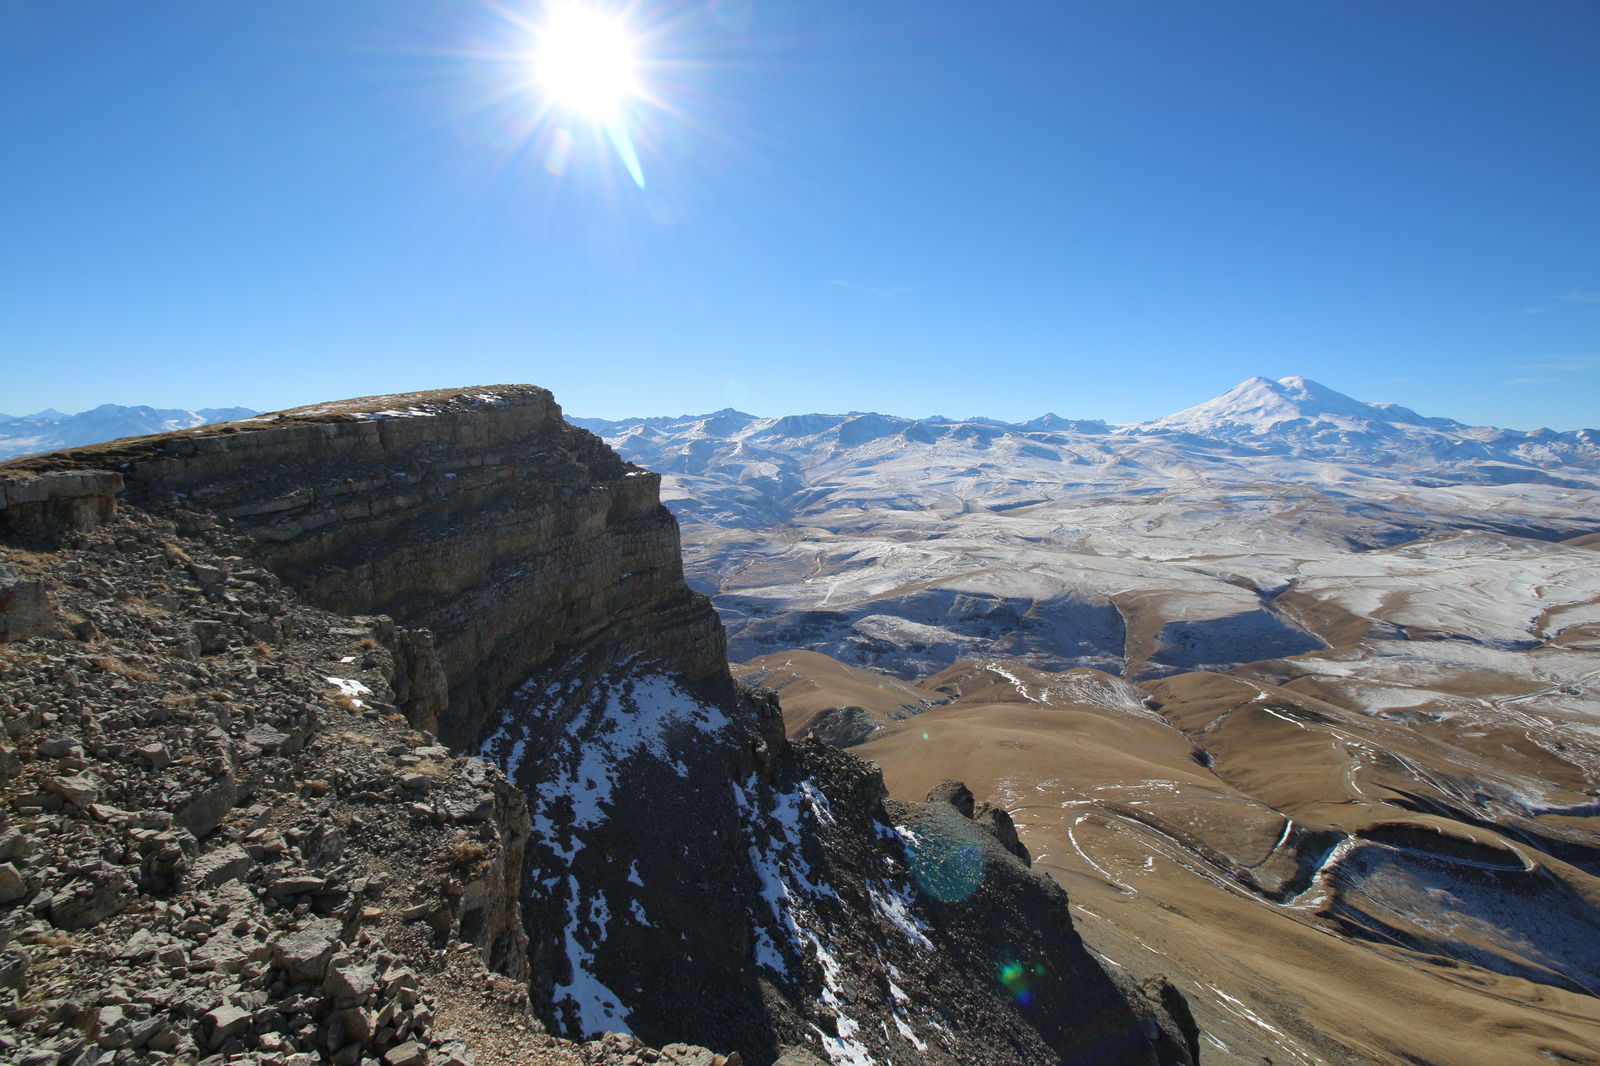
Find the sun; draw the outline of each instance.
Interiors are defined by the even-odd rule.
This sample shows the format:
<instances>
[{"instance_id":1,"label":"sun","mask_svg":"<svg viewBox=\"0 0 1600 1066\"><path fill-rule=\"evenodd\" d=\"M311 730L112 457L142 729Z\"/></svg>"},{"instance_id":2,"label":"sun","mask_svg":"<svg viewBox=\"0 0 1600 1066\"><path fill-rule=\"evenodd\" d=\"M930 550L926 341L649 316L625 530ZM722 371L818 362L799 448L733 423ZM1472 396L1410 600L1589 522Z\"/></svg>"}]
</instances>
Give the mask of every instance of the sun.
<instances>
[{"instance_id":1,"label":"sun","mask_svg":"<svg viewBox=\"0 0 1600 1066\"><path fill-rule=\"evenodd\" d=\"M536 77L553 105L602 122L616 118L625 100L639 92L633 39L622 19L587 7L567 3L553 8L539 33L534 58Z\"/></svg>"}]
</instances>

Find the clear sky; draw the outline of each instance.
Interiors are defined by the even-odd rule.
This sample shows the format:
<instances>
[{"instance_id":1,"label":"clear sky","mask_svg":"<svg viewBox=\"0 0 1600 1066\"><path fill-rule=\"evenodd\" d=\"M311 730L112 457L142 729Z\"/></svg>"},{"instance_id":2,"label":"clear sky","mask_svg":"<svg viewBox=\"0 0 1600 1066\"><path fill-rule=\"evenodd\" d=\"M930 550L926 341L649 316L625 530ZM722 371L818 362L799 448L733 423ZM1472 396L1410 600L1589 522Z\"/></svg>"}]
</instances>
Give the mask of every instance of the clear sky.
<instances>
[{"instance_id":1,"label":"clear sky","mask_svg":"<svg viewBox=\"0 0 1600 1066\"><path fill-rule=\"evenodd\" d=\"M549 386L571 414L603 417L701 412L731 405L759 414L851 410L1022 418L1045 412L1132 422L1200 402L1253 375L1303 374L1349 394L1477 423L1570 429L1600 422L1600 2L1472 0L721 0L630 5L641 91L622 106L645 186L639 188L610 138L580 115L554 110L530 72L543 8L514 0L0 1L0 411L79 410L102 403L270 408L398 390L523 381Z\"/></svg>"}]
</instances>

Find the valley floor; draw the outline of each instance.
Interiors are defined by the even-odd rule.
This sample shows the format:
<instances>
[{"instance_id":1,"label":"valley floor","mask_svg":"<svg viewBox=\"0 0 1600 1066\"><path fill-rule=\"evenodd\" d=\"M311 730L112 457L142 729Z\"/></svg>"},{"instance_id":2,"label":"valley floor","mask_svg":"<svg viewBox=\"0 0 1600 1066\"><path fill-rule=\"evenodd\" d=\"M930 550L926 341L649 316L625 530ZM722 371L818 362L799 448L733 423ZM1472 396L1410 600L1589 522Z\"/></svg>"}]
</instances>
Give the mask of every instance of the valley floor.
<instances>
[{"instance_id":1,"label":"valley floor","mask_svg":"<svg viewBox=\"0 0 1600 1066\"><path fill-rule=\"evenodd\" d=\"M893 796L918 799L947 776L964 780L978 799L1008 809L1036 865L1067 889L1078 930L1101 959L1142 979L1164 974L1185 994L1203 1033L1202 1062L1495 1064L1600 1061L1600 719L1593 696L1600 660L1591 637L1564 642L1498 653L1463 641L1379 640L1211 673L1181 674L1137 685L1089 668L1050 673L1002 660L970 660L917 683L891 678L802 650L769 654L735 667L738 677L777 689L791 735L816 734L879 764Z\"/></svg>"}]
</instances>

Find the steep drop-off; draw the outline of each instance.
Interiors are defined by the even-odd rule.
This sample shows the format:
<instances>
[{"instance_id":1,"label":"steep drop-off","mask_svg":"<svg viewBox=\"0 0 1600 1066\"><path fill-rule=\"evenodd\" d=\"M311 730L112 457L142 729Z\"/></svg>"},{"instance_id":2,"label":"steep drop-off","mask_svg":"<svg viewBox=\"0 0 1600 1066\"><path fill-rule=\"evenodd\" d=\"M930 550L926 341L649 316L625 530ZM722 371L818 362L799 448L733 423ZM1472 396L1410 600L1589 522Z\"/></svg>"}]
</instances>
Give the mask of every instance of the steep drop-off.
<instances>
[{"instance_id":1,"label":"steep drop-off","mask_svg":"<svg viewBox=\"0 0 1600 1066\"><path fill-rule=\"evenodd\" d=\"M548 392L522 385L355 400L0 465L0 535L35 577L12 581L10 654L23 670L49 671L61 648L139 639L139 670L152 679L262 671L257 659L304 660L303 680L328 687L325 702L376 726L349 686L363 684L419 734L498 763L527 799L528 831L500 825L500 855L522 854L521 876L490 876L469 905L458 877L404 911L530 989L529 1008L553 1030L579 1037L626 1027L656 1045L686 1040L770 1063L784 1046L804 1046L836 1063L1185 1062L1195 1037L1170 986L1119 987L1081 947L1059 888L1026 868L977 824L940 806L894 805L873 766L819 745L788 745L775 701L731 682L716 614L682 583L675 521L657 500L657 480L563 420ZM315 779L316 817L347 818L351 804L398 801L411 818L449 827L459 819L445 779L406 771L404 744L388 747L401 769L356 769ZM307 633L338 634L316 611L359 617L345 629L369 646L333 663ZM299 791L326 750L367 744L327 725L285 779ZM195 863L228 847L228 814L191 830ZM228 721L248 721L271 688L240 679ZM194 800L193 788L147 795L154 822ZM393 849L393 837L346 832L346 855ZM331 1031L295 1030L306 1054L334 1056ZM520 906L527 951L505 949L507 907ZM220 742L241 759L249 739L221 729ZM201 887L181 878L158 889L188 899ZM310 919L292 907L279 935ZM254 976L273 994L276 969ZM212 757L204 772L238 774ZM60 818L94 821L75 805Z\"/></svg>"}]
</instances>

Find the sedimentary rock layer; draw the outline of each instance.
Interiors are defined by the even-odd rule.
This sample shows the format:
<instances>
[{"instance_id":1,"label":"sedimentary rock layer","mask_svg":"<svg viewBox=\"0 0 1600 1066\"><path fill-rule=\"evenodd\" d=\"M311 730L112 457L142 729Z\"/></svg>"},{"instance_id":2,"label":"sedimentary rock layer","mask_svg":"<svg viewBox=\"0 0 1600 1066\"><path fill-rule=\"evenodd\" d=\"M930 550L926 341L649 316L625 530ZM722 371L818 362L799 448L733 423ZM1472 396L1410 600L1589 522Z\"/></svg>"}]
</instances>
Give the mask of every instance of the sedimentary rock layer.
<instances>
[{"instance_id":1,"label":"sedimentary rock layer","mask_svg":"<svg viewBox=\"0 0 1600 1066\"><path fill-rule=\"evenodd\" d=\"M401 698L413 722L456 744L474 740L489 709L541 663L581 647L614 659L634 654L694 681L715 680L726 672L722 631L706 601L683 586L675 519L658 502L659 477L622 461L592 434L566 424L549 391L531 386L498 387L378 397L310 407L218 426L122 441L6 463L9 506L0 511L11 528L23 533L88 523L120 487L129 499L174 515L183 529L235 528L253 539L260 562L321 607L343 613L385 613L405 627L429 628L449 692L445 701L425 690Z\"/></svg>"}]
</instances>

